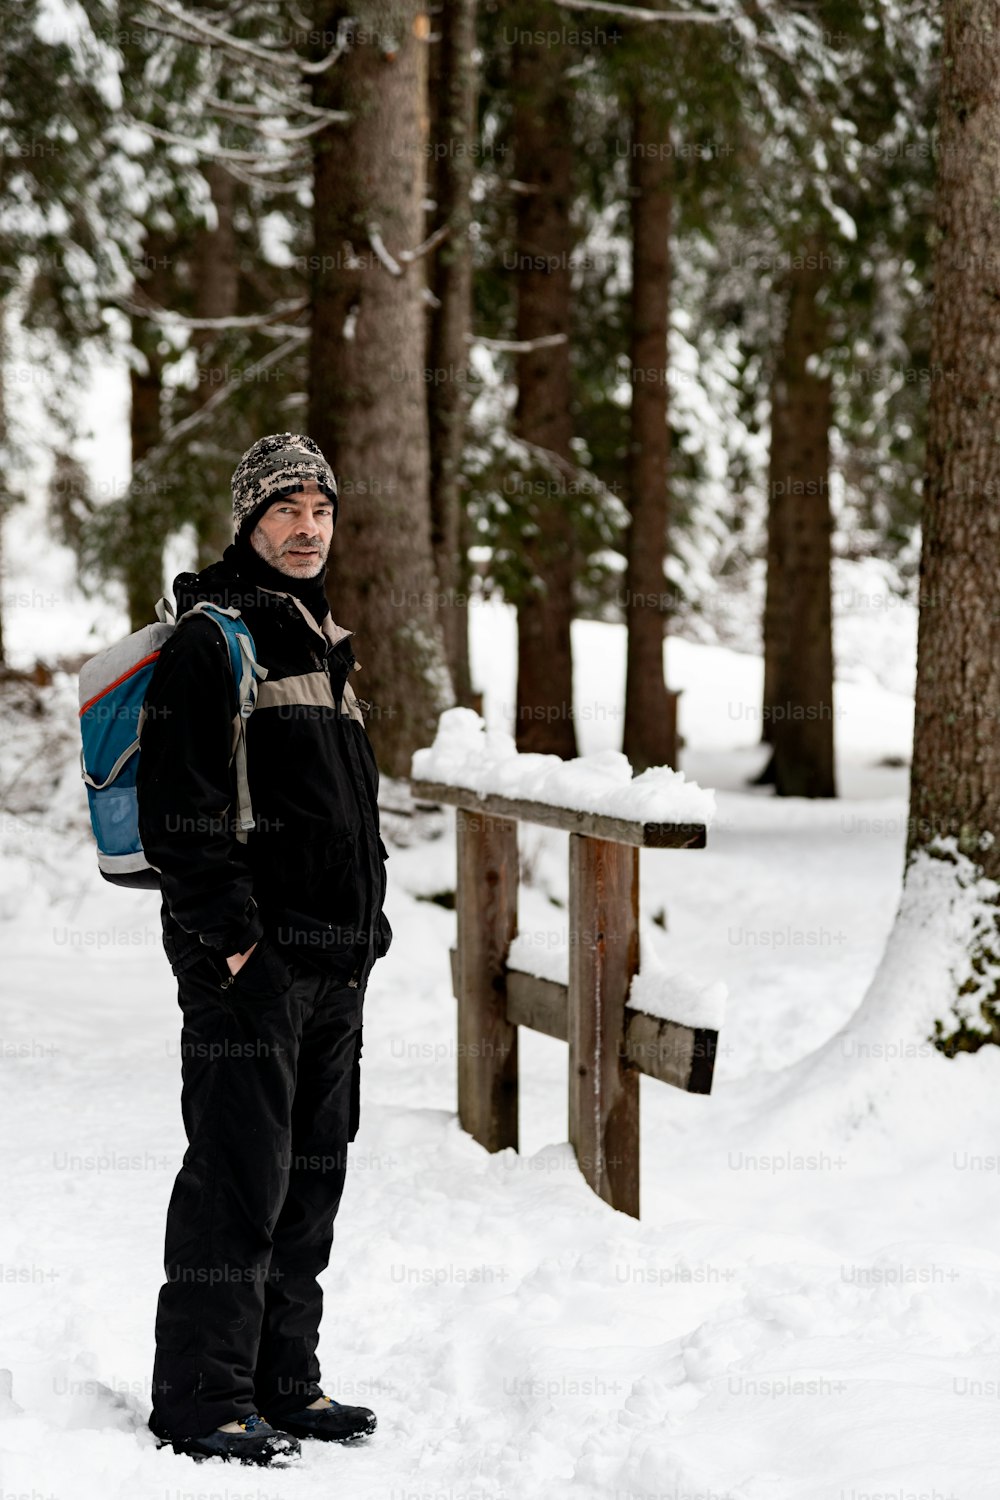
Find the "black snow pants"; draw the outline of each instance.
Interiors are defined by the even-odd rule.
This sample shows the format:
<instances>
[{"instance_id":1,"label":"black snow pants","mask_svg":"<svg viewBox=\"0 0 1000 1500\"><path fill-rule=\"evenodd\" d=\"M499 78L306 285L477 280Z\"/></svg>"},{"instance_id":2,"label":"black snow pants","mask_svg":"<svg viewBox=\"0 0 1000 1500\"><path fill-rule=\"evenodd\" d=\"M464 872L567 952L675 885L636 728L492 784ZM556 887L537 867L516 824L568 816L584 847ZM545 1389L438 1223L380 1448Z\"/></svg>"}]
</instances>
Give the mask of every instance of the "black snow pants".
<instances>
[{"instance_id":1,"label":"black snow pants","mask_svg":"<svg viewBox=\"0 0 1000 1500\"><path fill-rule=\"evenodd\" d=\"M225 989L223 960L209 954L177 977L182 1013L182 1114L189 1144L173 1189L167 1215L164 1282L157 1305L151 1428L163 1437L201 1436L257 1410L271 1422L304 1408L321 1393L316 1353L323 1295L316 1278L328 1264L345 1177L347 1148L357 1133L364 988L350 987L295 963L290 986L273 996L260 985L261 966L274 967L274 950Z\"/></svg>"}]
</instances>

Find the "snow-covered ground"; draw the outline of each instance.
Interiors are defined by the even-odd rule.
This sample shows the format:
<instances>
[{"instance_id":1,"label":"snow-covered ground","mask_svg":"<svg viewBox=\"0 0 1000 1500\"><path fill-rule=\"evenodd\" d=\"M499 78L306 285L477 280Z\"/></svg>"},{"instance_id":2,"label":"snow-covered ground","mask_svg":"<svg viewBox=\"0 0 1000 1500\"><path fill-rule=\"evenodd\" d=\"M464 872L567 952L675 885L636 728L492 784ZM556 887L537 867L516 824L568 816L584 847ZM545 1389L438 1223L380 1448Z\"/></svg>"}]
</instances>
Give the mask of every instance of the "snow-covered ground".
<instances>
[{"instance_id":1,"label":"snow-covered ground","mask_svg":"<svg viewBox=\"0 0 1000 1500\"><path fill-rule=\"evenodd\" d=\"M946 892L929 880L879 970L900 895L907 771L882 761L909 757L912 705L855 660L844 665L837 692L841 800L783 803L745 784L758 767L760 660L731 650L671 641L667 675L681 696L686 774L719 795L707 850L642 853L642 899L664 964L729 988L714 1094L696 1098L642 1079L642 1221L612 1212L583 1185L566 1142L566 1047L534 1033L521 1033L521 1154L488 1155L457 1127L455 1013L447 966L455 913L427 898L454 888L453 814L386 815L394 947L373 975L366 1010L362 1119L328 1273L321 1353L328 1394L376 1408L379 1432L355 1451L309 1447L299 1468L278 1473L193 1463L156 1448L144 1428L166 1201L184 1146L179 1110L178 1009L158 935L157 897L117 891L97 878L76 770L73 684L58 682L44 717L15 714L0 761L4 871L0 902L3 987L0 1259L2 1354L13 1392L0 1385L0 1499L252 1500L505 1500L567 1496L654 1500L995 1500L1000 1491L1000 1132L1000 1057L994 1048L947 1063L923 1041L949 921ZM581 750L618 749L625 645L619 628L580 621L574 637ZM522 833L521 939L554 950L566 916L565 836L534 827ZM486 605L473 611L474 666L491 724L510 720L514 636L509 612ZM56 604L38 627L66 641ZM61 777L47 787L42 746Z\"/></svg>"}]
</instances>

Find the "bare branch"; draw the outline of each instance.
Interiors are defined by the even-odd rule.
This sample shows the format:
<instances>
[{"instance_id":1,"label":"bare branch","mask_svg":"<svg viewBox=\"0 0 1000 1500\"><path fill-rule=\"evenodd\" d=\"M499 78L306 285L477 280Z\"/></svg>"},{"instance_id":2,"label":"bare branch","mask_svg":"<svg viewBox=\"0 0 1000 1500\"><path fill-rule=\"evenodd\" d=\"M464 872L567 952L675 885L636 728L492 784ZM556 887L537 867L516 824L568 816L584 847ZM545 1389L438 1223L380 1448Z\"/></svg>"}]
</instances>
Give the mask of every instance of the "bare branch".
<instances>
[{"instance_id":1,"label":"bare branch","mask_svg":"<svg viewBox=\"0 0 1000 1500\"><path fill-rule=\"evenodd\" d=\"M350 113L344 111L322 110L309 108L308 112L318 117L315 125L301 129L294 128L287 132L277 132L261 129L260 133L268 139L288 140L305 138L327 124L342 123L350 120ZM270 121L274 119L274 110L222 100L213 96L208 96L205 101L207 107L214 111L238 119ZM287 101L291 107L288 112L305 110L305 105L297 106ZM275 96L282 104L286 102Z\"/></svg>"},{"instance_id":2,"label":"bare branch","mask_svg":"<svg viewBox=\"0 0 1000 1500\"><path fill-rule=\"evenodd\" d=\"M616 3L611 0L556 0L556 3L570 9L592 11L638 22L649 23L658 22L732 25L742 19L749 29L753 24L749 17L732 12L726 13L715 13L690 11L668 12ZM793 69L797 66L796 58L775 42L759 34L749 36L744 29L740 33L747 44L773 55Z\"/></svg>"},{"instance_id":3,"label":"bare branch","mask_svg":"<svg viewBox=\"0 0 1000 1500\"><path fill-rule=\"evenodd\" d=\"M498 339L466 333L465 337L468 342L497 352L528 353L540 349L556 346L567 342L567 335L563 333L542 336L528 340L510 340Z\"/></svg>"},{"instance_id":4,"label":"bare branch","mask_svg":"<svg viewBox=\"0 0 1000 1500\"><path fill-rule=\"evenodd\" d=\"M336 63L350 46L350 29L356 22L356 18L343 18L338 26L336 44L329 54L316 62L311 62L293 53L259 45L234 36L170 0L146 0L175 23L174 28L138 15L131 18L138 24L190 44L206 45L227 51L241 58L274 70L292 83L304 75L314 76L326 71ZM304 102L300 102L293 106L305 112L337 117L336 112L320 111ZM178 26L188 28L179 31Z\"/></svg>"},{"instance_id":5,"label":"bare branch","mask_svg":"<svg viewBox=\"0 0 1000 1500\"><path fill-rule=\"evenodd\" d=\"M234 37L227 32L214 26L200 15L188 11L171 0L146 0L150 5L196 34L197 38L212 45L224 48L291 74L298 71L300 60L291 55ZM141 24L145 24L140 17L134 17Z\"/></svg>"},{"instance_id":6,"label":"bare branch","mask_svg":"<svg viewBox=\"0 0 1000 1500\"><path fill-rule=\"evenodd\" d=\"M367 228L369 239L376 256L385 268L395 276L403 275L408 266L433 249L449 235L451 226L445 225L440 227L415 249L399 252L398 258L394 258L385 245L376 226L371 224Z\"/></svg>"},{"instance_id":7,"label":"bare branch","mask_svg":"<svg viewBox=\"0 0 1000 1500\"><path fill-rule=\"evenodd\" d=\"M314 120L310 123L300 127L290 127L286 129L267 129L262 125L256 128L263 139L283 143L295 143L307 139L323 130L331 123L342 123L351 117L347 112L328 111L326 118ZM260 113L266 118L274 118L262 110Z\"/></svg>"},{"instance_id":8,"label":"bare branch","mask_svg":"<svg viewBox=\"0 0 1000 1500\"><path fill-rule=\"evenodd\" d=\"M230 397L238 386L258 376L300 348L301 340L297 337L286 341L242 372L242 382L231 381L220 387L204 404L186 418L170 427L157 444L144 455L133 467L130 485L130 491L160 460L164 458L180 439L187 436L198 427Z\"/></svg>"},{"instance_id":9,"label":"bare branch","mask_svg":"<svg viewBox=\"0 0 1000 1500\"><path fill-rule=\"evenodd\" d=\"M236 181L252 189L258 195L265 198L278 196L282 194L301 192L304 179L302 174L294 177L290 180L282 181L253 174L231 161L223 161L218 164Z\"/></svg>"},{"instance_id":10,"label":"bare branch","mask_svg":"<svg viewBox=\"0 0 1000 1500\"><path fill-rule=\"evenodd\" d=\"M314 20L303 14L301 10L295 5L290 3L288 6L288 12L291 19L302 31L307 32L313 28L314 24Z\"/></svg>"},{"instance_id":11,"label":"bare branch","mask_svg":"<svg viewBox=\"0 0 1000 1500\"><path fill-rule=\"evenodd\" d=\"M319 118L330 118L337 119L341 118L341 112L327 110L313 104L302 97L296 97L278 91L262 80L258 85L258 92L263 96L285 107L290 112L304 113ZM350 119L350 113L346 112L342 118Z\"/></svg>"},{"instance_id":12,"label":"bare branch","mask_svg":"<svg viewBox=\"0 0 1000 1500\"><path fill-rule=\"evenodd\" d=\"M259 331L272 336L307 336L309 330L272 320L307 310L308 302L303 299L281 304L268 313L248 317L197 318L185 316L146 299L139 300L124 296L115 299L116 304L131 315L144 318L166 327L174 327L189 330L214 330L223 331L243 329Z\"/></svg>"},{"instance_id":13,"label":"bare branch","mask_svg":"<svg viewBox=\"0 0 1000 1500\"><path fill-rule=\"evenodd\" d=\"M357 23L357 17L343 17L338 23L334 47L326 57L314 63L298 58L298 65L300 72L308 76L314 76L329 70L348 49L351 41L351 30Z\"/></svg>"},{"instance_id":14,"label":"bare branch","mask_svg":"<svg viewBox=\"0 0 1000 1500\"><path fill-rule=\"evenodd\" d=\"M717 13L680 11L668 12L614 3L609 0L556 0L560 4L571 9L593 11L635 21L650 22L690 22L706 24L727 23L732 17Z\"/></svg>"},{"instance_id":15,"label":"bare branch","mask_svg":"<svg viewBox=\"0 0 1000 1500\"><path fill-rule=\"evenodd\" d=\"M560 480L578 483L587 490L620 507L621 499L590 470L575 463L552 450L508 433L508 441L512 447L520 449L535 460L542 469Z\"/></svg>"},{"instance_id":16,"label":"bare branch","mask_svg":"<svg viewBox=\"0 0 1000 1500\"><path fill-rule=\"evenodd\" d=\"M281 158L268 159L262 152L242 151L194 140L162 129L133 116L129 118L129 122L153 137L166 143L189 149L198 155L222 163L237 162L249 165L255 174L265 176L304 163L304 155L290 154Z\"/></svg>"},{"instance_id":17,"label":"bare branch","mask_svg":"<svg viewBox=\"0 0 1000 1500\"><path fill-rule=\"evenodd\" d=\"M268 337L277 337L286 336L290 339L301 342L307 340L311 334L308 326L304 326L289 324L274 324L272 325L262 325L258 331Z\"/></svg>"},{"instance_id":18,"label":"bare branch","mask_svg":"<svg viewBox=\"0 0 1000 1500\"><path fill-rule=\"evenodd\" d=\"M368 232L369 240L376 255L380 261L390 273L396 276L401 276L404 269L391 255L385 246L380 234L375 225L368 225Z\"/></svg>"},{"instance_id":19,"label":"bare branch","mask_svg":"<svg viewBox=\"0 0 1000 1500\"><path fill-rule=\"evenodd\" d=\"M146 30L161 35L173 38L189 45L203 46L207 43L204 37L180 30L164 23L140 16L129 17L134 23L142 26Z\"/></svg>"},{"instance_id":20,"label":"bare branch","mask_svg":"<svg viewBox=\"0 0 1000 1500\"><path fill-rule=\"evenodd\" d=\"M446 224L441 226L436 230L420 245L412 251L403 251L398 253L398 260L408 265L437 247L451 233L451 224Z\"/></svg>"}]
</instances>

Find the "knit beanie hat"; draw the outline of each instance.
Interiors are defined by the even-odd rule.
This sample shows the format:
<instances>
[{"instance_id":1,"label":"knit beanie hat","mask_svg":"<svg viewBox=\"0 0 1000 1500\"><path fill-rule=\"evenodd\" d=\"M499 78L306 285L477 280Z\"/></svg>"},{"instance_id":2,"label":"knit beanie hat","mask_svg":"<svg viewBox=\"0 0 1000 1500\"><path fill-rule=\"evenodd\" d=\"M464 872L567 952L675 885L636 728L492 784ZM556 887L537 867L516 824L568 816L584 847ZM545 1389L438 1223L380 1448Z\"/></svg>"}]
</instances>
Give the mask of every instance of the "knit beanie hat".
<instances>
[{"instance_id":1,"label":"knit beanie hat","mask_svg":"<svg viewBox=\"0 0 1000 1500\"><path fill-rule=\"evenodd\" d=\"M334 528L338 512L338 492L333 472L317 444L306 435L286 433L265 436L254 443L242 456L232 478L233 522L236 537L246 528L248 535L270 505L279 499L296 492L311 479L332 502Z\"/></svg>"}]
</instances>

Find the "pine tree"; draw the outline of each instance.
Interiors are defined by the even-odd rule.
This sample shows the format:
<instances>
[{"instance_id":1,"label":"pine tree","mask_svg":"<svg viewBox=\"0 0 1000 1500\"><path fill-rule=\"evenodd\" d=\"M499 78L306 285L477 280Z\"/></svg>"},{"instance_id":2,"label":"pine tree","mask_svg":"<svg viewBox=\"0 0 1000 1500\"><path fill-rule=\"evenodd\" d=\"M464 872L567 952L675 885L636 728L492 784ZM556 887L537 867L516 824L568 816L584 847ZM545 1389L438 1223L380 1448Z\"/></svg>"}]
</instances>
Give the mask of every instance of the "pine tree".
<instances>
[{"instance_id":1,"label":"pine tree","mask_svg":"<svg viewBox=\"0 0 1000 1500\"><path fill-rule=\"evenodd\" d=\"M121 281L124 273L122 243L116 231L121 211L120 186L102 173L107 133L112 126L116 87L114 55L106 40L107 12L98 0L86 0L59 19L37 0L24 0L6 11L0 31L0 305L0 363L6 361L16 318L30 331L45 330L66 349L77 350L89 339L105 337L96 287ZM0 530L6 510L19 498L11 482L17 438L10 430L4 403L4 377L0 368L0 439L4 476L0 507ZM55 447L67 439L69 415L63 402L49 402ZM4 661L2 623L0 619L0 665Z\"/></svg>"}]
</instances>

